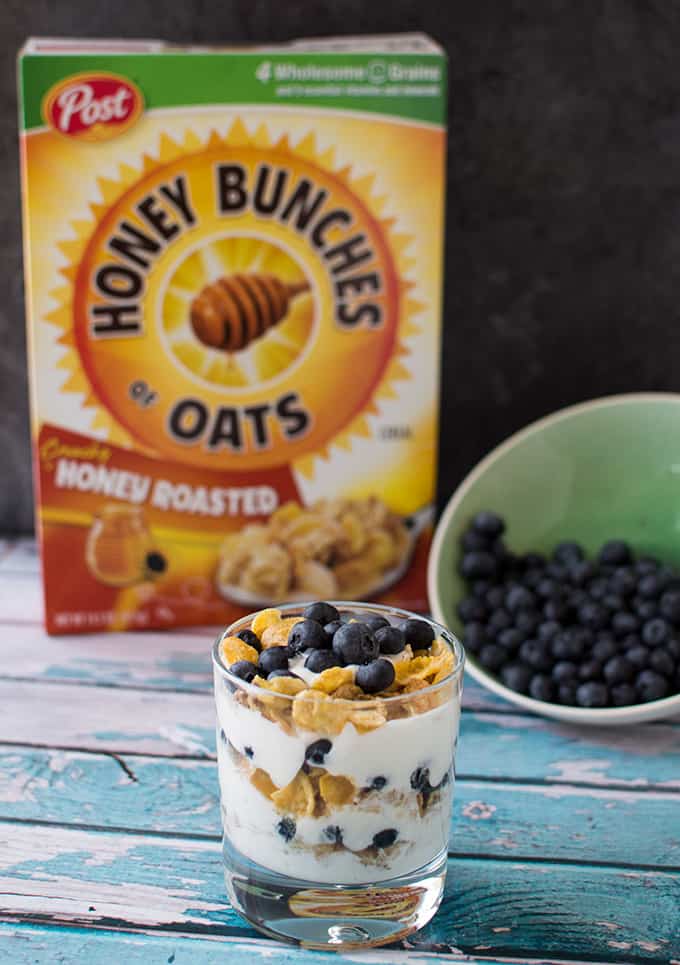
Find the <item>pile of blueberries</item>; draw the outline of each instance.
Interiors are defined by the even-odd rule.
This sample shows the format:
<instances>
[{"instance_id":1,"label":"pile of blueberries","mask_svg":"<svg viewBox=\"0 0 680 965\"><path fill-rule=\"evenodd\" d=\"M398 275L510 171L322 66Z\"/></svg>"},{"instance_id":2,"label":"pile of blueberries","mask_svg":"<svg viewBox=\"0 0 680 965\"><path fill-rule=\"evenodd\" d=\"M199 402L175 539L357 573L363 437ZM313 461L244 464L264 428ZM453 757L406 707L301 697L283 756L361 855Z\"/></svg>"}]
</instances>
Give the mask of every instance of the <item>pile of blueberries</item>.
<instances>
[{"instance_id":1,"label":"pile of blueberries","mask_svg":"<svg viewBox=\"0 0 680 965\"><path fill-rule=\"evenodd\" d=\"M680 692L680 574L650 555L636 558L628 544L615 538L605 543L590 561L579 544L568 540L558 544L550 557L532 552L519 556L508 550L503 539L505 521L497 514L486 510L475 517L461 539L460 573L467 582L470 594L458 604L458 613L464 625L464 646L486 670L497 676L510 689L542 701L588 708L620 707L652 701Z\"/></svg>"},{"instance_id":2,"label":"pile of blueberries","mask_svg":"<svg viewBox=\"0 0 680 965\"><path fill-rule=\"evenodd\" d=\"M416 619L406 619L396 626L378 614L361 615L357 617L350 613L341 614L333 605L325 602L315 602L304 608L301 621L293 626L285 646L276 646L262 650L261 641L251 629L240 630L236 635L260 654L257 663L241 660L228 667L231 673L250 683L256 674L267 679L279 676L297 677L289 667L289 659L300 654L305 654L304 667L318 674L329 668L358 665L354 682L366 693L377 693L386 689L393 683L395 675L393 664L379 654L397 655L409 644L415 649L428 648L435 638L430 623Z\"/></svg>"}]
</instances>

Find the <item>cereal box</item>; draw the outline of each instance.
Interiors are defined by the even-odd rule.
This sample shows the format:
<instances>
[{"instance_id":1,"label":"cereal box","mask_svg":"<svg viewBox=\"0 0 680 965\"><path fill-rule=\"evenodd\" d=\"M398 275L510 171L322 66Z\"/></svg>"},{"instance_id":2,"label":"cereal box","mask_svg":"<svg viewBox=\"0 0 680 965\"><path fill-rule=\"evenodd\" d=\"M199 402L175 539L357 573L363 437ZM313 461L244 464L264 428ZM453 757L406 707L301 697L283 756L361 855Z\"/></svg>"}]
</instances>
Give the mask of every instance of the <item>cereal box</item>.
<instances>
[{"instance_id":1,"label":"cereal box","mask_svg":"<svg viewBox=\"0 0 680 965\"><path fill-rule=\"evenodd\" d=\"M446 64L441 50L421 34L296 42L278 47L236 49L176 48L158 42L33 40L20 53L21 133L26 288L36 482L47 629L52 633L221 623L277 601L316 598L373 599L420 610L426 605L425 572L435 494L445 158Z\"/></svg>"}]
</instances>

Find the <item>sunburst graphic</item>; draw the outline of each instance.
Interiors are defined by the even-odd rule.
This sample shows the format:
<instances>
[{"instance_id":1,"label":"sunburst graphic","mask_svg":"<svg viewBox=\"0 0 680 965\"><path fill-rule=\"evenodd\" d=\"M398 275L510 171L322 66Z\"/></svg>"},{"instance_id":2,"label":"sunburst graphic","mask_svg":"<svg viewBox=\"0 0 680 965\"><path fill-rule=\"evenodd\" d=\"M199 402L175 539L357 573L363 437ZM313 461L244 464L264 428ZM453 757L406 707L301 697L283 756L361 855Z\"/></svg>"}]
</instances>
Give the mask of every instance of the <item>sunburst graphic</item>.
<instances>
[{"instance_id":1,"label":"sunburst graphic","mask_svg":"<svg viewBox=\"0 0 680 965\"><path fill-rule=\"evenodd\" d=\"M180 363L201 379L218 386L237 388L266 382L276 377L300 356L309 340L314 320L314 306L312 294L307 291L292 299L280 323L239 351L229 352L207 346L198 340L190 324L191 305L197 294L207 286L243 273L248 278L275 277L285 284L296 285L305 284L305 276L301 268L287 252L260 236L230 236L205 243L185 257L172 275L163 301L161 321L171 352Z\"/></svg>"},{"instance_id":2,"label":"sunburst graphic","mask_svg":"<svg viewBox=\"0 0 680 965\"><path fill-rule=\"evenodd\" d=\"M90 203L90 217L72 223L73 236L58 245L67 262L59 271L65 281L51 292L59 305L46 319L61 330L57 341L65 348L58 365L68 373L61 391L81 394L83 407L91 413L90 428L101 438L157 456L218 469L259 468L290 463L305 476L313 477L316 458L329 458L333 446L350 451L353 437L372 437L371 416L378 415L382 400L399 398L397 383L411 379L409 339L421 330L416 320L426 307L413 296L415 282L408 278L416 261L407 254L412 236L398 230L396 219L389 214L387 198L375 190L375 175L354 175L350 167L336 165L334 148L319 150L313 132L292 145L286 135L275 140L263 123L252 132L238 119L224 136L214 132L204 139L189 130L180 141L162 134L155 154L143 154L139 165L119 164L116 178L98 177L99 199ZM201 392L197 382L204 384L212 404L227 403L234 393L255 396L260 386L306 389L314 417L314 429L304 441L272 451L219 458L197 448L186 451L165 438L166 412L149 412L143 422L120 381L140 371L140 346L126 349L117 338L101 344L88 344L90 280L94 265L105 256L108 233L123 216L135 224L134 202L177 170L187 171L201 227L172 245L149 273L144 316L148 319L142 373L166 399L181 392ZM380 301L385 321L380 329L347 334L334 325L333 288L325 266L306 238L284 238L282 227L248 218L226 222L214 217L212 166L219 157L258 157L317 179L353 210L355 221L374 245L376 265L365 268L381 272L382 286L375 298ZM191 329L190 316L191 301L206 284L240 273L267 273L286 283L308 282L307 289L293 299L280 323L238 352L226 352L202 344ZM332 359L343 376L340 385L320 376ZM328 243L341 241L341 228L328 231ZM180 389L178 377L188 383Z\"/></svg>"}]
</instances>

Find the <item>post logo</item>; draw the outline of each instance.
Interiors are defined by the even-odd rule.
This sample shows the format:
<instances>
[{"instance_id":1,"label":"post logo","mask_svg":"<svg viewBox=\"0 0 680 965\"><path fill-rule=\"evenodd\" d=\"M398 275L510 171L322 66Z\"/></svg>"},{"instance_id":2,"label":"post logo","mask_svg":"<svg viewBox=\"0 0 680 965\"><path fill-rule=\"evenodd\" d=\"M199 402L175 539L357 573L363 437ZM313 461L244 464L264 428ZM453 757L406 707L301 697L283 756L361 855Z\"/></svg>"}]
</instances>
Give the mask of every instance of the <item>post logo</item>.
<instances>
[{"instance_id":1,"label":"post logo","mask_svg":"<svg viewBox=\"0 0 680 965\"><path fill-rule=\"evenodd\" d=\"M67 137L90 142L104 141L119 136L131 127L141 115L144 105L143 95L136 85L124 77L109 73L98 72L73 75L51 88L43 100L42 111L45 122L57 132Z\"/></svg>"}]
</instances>

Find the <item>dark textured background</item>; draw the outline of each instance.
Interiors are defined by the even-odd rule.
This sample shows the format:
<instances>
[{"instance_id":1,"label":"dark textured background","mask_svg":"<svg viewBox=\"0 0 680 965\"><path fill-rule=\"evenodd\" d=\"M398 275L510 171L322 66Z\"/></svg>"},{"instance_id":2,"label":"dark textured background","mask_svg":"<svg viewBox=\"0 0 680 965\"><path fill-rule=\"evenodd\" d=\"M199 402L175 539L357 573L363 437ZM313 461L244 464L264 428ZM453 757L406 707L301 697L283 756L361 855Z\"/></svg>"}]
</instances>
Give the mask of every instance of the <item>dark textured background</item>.
<instances>
[{"instance_id":1,"label":"dark textured background","mask_svg":"<svg viewBox=\"0 0 680 965\"><path fill-rule=\"evenodd\" d=\"M5 0L0 8L0 150L3 156L0 183L0 429L3 481L0 491L0 530L22 532L32 527L21 273L20 220L16 155L15 54L26 35L141 36L191 43L282 40L305 35L424 30L443 43L449 52L451 86L446 308L443 380L442 498L487 449L527 422L565 404L612 392L680 387L680 4L675 0L397 0L369 3L365 0L239 0L232 2L135 0L115 4L85 0Z\"/></svg>"}]
</instances>

